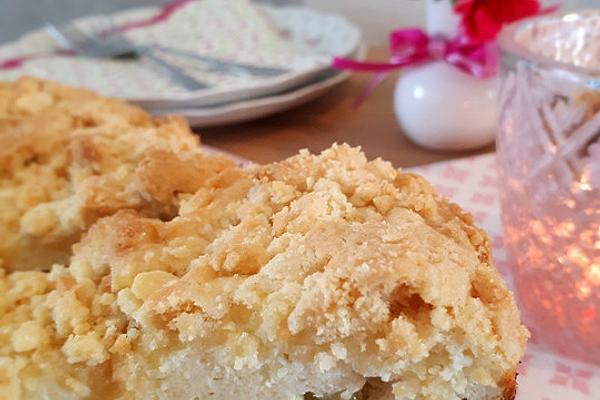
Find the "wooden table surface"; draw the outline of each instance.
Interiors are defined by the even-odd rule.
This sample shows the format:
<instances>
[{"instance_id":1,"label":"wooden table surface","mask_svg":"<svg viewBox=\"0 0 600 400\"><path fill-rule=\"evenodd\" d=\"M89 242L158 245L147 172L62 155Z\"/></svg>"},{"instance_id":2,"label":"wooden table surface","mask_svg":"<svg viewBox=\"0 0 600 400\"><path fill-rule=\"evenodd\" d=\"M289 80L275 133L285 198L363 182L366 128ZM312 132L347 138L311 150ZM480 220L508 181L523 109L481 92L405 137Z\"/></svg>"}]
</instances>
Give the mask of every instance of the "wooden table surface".
<instances>
[{"instance_id":1,"label":"wooden table surface","mask_svg":"<svg viewBox=\"0 0 600 400\"><path fill-rule=\"evenodd\" d=\"M461 152L447 152L433 151L417 146L404 135L394 116L392 99L396 76L392 73L357 110L351 107L356 98L363 90L370 78L370 74L353 74L349 79L320 98L303 106L272 116L251 122L222 127L199 129L202 142L259 163L266 163L280 160L295 154L302 148L307 148L313 152L318 152L328 147L335 142L345 142L355 146L361 146L369 158L381 157L391 162L397 167L407 167L419 165L486 152L493 151L491 146L477 151ZM384 49L370 49L369 58L381 59L385 54ZM436 118L433 111L432 118Z\"/></svg>"}]
</instances>

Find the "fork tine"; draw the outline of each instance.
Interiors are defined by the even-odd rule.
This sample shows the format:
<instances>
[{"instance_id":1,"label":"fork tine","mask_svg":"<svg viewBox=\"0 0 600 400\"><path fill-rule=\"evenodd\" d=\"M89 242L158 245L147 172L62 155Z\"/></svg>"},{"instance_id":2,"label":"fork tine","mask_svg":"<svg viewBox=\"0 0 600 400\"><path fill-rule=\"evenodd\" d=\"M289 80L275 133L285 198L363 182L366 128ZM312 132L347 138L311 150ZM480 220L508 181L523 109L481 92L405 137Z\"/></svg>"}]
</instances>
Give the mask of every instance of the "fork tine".
<instances>
[{"instance_id":1,"label":"fork tine","mask_svg":"<svg viewBox=\"0 0 600 400\"><path fill-rule=\"evenodd\" d=\"M76 27L72 25L59 27L50 24L49 28L49 32L57 39L58 39L60 44L66 47L73 48L79 48L85 45L86 38L81 30Z\"/></svg>"},{"instance_id":2,"label":"fork tine","mask_svg":"<svg viewBox=\"0 0 600 400\"><path fill-rule=\"evenodd\" d=\"M60 46L68 48L72 48L73 44L71 39L67 33L62 29L59 28L53 24L48 23L45 28L46 30Z\"/></svg>"},{"instance_id":3,"label":"fork tine","mask_svg":"<svg viewBox=\"0 0 600 400\"><path fill-rule=\"evenodd\" d=\"M105 40L101 37L92 32L88 32L76 26L72 26L69 28L72 33L76 41L78 48L84 51L91 52L95 53L96 55L105 56L109 55L114 50L114 46L109 40Z\"/></svg>"},{"instance_id":4,"label":"fork tine","mask_svg":"<svg viewBox=\"0 0 600 400\"><path fill-rule=\"evenodd\" d=\"M87 33L80 28L72 24L70 24L65 28L67 32L66 33L71 37L73 41L82 45L84 44L88 44L94 43L93 38Z\"/></svg>"}]
</instances>

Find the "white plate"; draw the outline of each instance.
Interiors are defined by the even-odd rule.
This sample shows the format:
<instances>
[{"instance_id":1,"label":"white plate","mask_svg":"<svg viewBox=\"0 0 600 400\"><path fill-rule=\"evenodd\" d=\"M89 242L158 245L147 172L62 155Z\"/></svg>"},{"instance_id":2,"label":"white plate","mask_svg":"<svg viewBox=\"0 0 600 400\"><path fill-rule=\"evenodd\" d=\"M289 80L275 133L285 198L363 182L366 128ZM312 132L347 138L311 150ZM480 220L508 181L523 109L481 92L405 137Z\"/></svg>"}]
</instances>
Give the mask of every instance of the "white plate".
<instances>
[{"instance_id":1,"label":"white plate","mask_svg":"<svg viewBox=\"0 0 600 400\"><path fill-rule=\"evenodd\" d=\"M175 114L186 118L192 127L206 127L232 124L257 119L293 108L306 103L322 95L333 87L339 84L349 77L349 73L330 71L321 79L297 89L282 94L237 102L224 105L204 108L149 110L155 115Z\"/></svg>"},{"instance_id":2,"label":"white plate","mask_svg":"<svg viewBox=\"0 0 600 400\"><path fill-rule=\"evenodd\" d=\"M48 57L29 61L18 69L0 70L0 79L11 80L26 74L57 80L68 84L88 87L105 95L120 97L146 107L198 107L263 96L290 89L313 79L328 67L331 57L335 55L347 56L355 52L360 43L360 31L342 17L296 6L252 6L248 0L204 0L189 3L175 12L164 22L130 30L126 33L129 38L140 43L156 43L165 46L244 63L285 68L289 71L277 76L264 78L232 76L226 73L199 68L199 64L180 60L175 62L199 80L210 84L211 88L190 92L175 86L162 74L145 61L138 62L90 59L83 57ZM0 47L0 61L26 54L47 52L55 47L47 32L39 30L27 35L16 42ZM105 16L86 17L73 22L83 29L98 29L110 21L119 23L145 20L159 12L157 8L142 8ZM285 32L286 40L278 33Z\"/></svg>"}]
</instances>

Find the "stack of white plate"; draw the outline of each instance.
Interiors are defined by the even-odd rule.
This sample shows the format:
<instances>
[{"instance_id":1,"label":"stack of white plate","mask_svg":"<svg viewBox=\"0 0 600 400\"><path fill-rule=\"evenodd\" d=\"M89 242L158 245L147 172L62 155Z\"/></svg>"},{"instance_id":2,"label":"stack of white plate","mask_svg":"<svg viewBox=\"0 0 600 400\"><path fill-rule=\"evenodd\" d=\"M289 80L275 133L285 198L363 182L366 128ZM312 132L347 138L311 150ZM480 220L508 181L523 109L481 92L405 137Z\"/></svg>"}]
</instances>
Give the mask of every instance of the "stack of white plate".
<instances>
[{"instance_id":1,"label":"stack of white plate","mask_svg":"<svg viewBox=\"0 0 600 400\"><path fill-rule=\"evenodd\" d=\"M0 61L22 57L29 59L16 68L0 68L0 80L11 80L23 75L32 75L90 88L105 95L120 97L140 105L156 115L177 114L186 117L193 126L212 126L250 120L285 110L312 100L347 78L348 73L332 70L329 66L333 56L361 58L364 50L359 29L340 16L297 6L256 5L248 0L178 0L165 8L144 8L124 11L111 15L87 17L71 22L80 29L94 34L107 26L123 27L122 34L135 44L164 48L204 57L206 62L197 58L181 57L158 50L154 54L179 67L206 87L191 91L184 88L147 59L131 60L100 59L80 56L63 56L53 53L58 46L47 30L34 31L15 42L0 47ZM260 68L257 72L247 66Z\"/></svg>"}]
</instances>

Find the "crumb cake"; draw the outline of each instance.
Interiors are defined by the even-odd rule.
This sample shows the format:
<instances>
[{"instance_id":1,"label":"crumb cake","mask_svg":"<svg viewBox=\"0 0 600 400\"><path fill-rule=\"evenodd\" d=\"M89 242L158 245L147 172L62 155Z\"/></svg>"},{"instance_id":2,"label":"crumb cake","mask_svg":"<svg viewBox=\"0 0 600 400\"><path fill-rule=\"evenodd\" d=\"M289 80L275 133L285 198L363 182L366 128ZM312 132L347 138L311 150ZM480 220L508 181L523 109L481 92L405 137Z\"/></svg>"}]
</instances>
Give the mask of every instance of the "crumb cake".
<instances>
[{"instance_id":1,"label":"crumb cake","mask_svg":"<svg viewBox=\"0 0 600 400\"><path fill-rule=\"evenodd\" d=\"M135 209L147 216L169 218L175 215L180 193L194 193L206 168L220 168L232 162L224 158L214 157L207 164L198 150L198 138L190 133L185 121L175 118L152 119L140 109L117 100L100 97L89 92L31 78L25 78L13 83L0 83L0 238L0 265L9 270L48 269L55 263L66 263L70 254L70 247L91 224L101 217L110 215L123 208ZM185 168L189 176L172 173L172 169Z\"/></svg>"},{"instance_id":2,"label":"crumb cake","mask_svg":"<svg viewBox=\"0 0 600 400\"><path fill-rule=\"evenodd\" d=\"M134 199L75 226L83 235L74 239L71 256L57 264L52 257L28 268L23 257L19 270L0 269L0 399L157 399L408 400L507 400L515 398L515 370L524 352L527 335L514 300L492 263L488 238L459 207L437 196L425 179L397 170L381 159L368 161L359 149L338 144L316 156L305 151L282 162L239 168L220 157L162 148L160 155L149 159L132 157L142 143L131 140L131 153L121 152L129 172L141 164L163 163L156 168L170 175L167 183L157 174L135 189L120 185L109 186L113 191L125 191ZM39 205L82 196L74 178L64 178L58 189L43 187L50 195L10 217L13 222ZM55 241L73 210L70 205L51 208L56 215L43 232ZM18 191L34 178L28 176L4 191ZM21 235L3 216L1 230ZM13 177L29 166L18 159L11 173ZM115 171L100 168L93 177ZM33 269L54 263L47 272ZM125 127L123 135L138 128Z\"/></svg>"}]
</instances>

